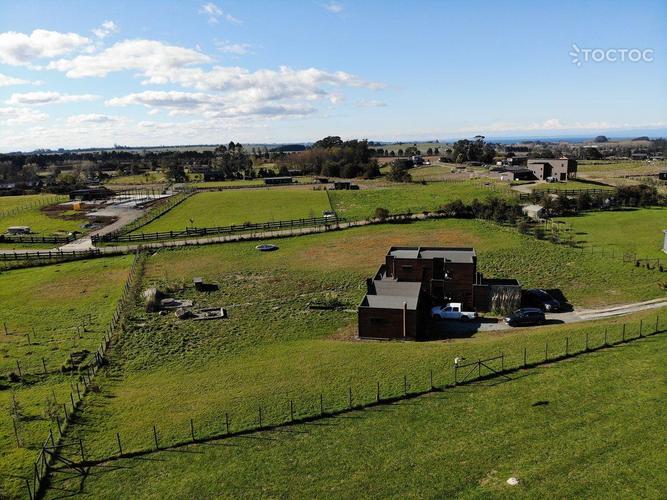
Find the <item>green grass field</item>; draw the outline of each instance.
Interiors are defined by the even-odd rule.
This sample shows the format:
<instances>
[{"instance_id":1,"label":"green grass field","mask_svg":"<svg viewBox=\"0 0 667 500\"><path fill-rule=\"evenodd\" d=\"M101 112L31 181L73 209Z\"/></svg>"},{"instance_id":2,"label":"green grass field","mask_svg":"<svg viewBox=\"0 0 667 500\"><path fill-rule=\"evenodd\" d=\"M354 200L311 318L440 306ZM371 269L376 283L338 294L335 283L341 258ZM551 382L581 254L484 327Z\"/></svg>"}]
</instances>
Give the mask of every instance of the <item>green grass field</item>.
<instances>
[{"instance_id":1,"label":"green grass field","mask_svg":"<svg viewBox=\"0 0 667 500\"><path fill-rule=\"evenodd\" d=\"M457 173L470 176L476 172L487 172L487 170L473 167L468 167L464 169L458 169L457 166L462 166L452 163L439 163L426 166L421 166L410 169L409 173L411 174L413 181L418 181L424 179L443 178L450 177L453 173Z\"/></svg>"},{"instance_id":2,"label":"green grass field","mask_svg":"<svg viewBox=\"0 0 667 500\"><path fill-rule=\"evenodd\" d=\"M576 306L593 306L666 296L655 273L560 246L521 236L512 230L479 221L446 220L396 226L383 225L275 241L281 249L268 255L254 250L255 243L241 243L160 252L148 260L147 282L174 291L177 297L194 299L199 306L226 306L230 319L196 323L178 320L173 315L161 316L145 313L138 307L133 314L135 323L119 342L106 378L101 378L102 392L88 397L83 415L86 423L74 431L87 442L89 456L103 456L117 452L115 431L121 433L125 450L140 449L152 446L152 425L158 426L162 442L173 442L188 436L190 418L195 418L199 433L218 432L222 414L230 412L233 430L254 424L258 405L263 405L265 423L283 421L286 401L292 398L299 401L300 412L315 411L321 392L332 408L345 404L348 386L361 401L373 397L378 379L386 391L401 391L404 373L413 381L426 381L426 370L433 367L440 383L451 378L450 361L459 354L472 359L506 352L516 360L526 346L534 358L542 355L547 341L555 353L563 350L566 336L570 338L572 348L583 344L586 333L599 342L605 329L618 338L624 317L575 325L553 325L527 330L478 333L470 338L428 343L360 342L354 339L356 318L355 312L308 310L307 303L314 298L334 297L353 311L363 294L364 278L376 270L389 246L411 244L477 246L481 270L491 276L516 277L526 286L558 287ZM220 290L202 295L189 286L193 275L220 286ZM627 332L636 334L640 317L654 325L655 310L633 316Z\"/></svg>"},{"instance_id":3,"label":"green grass field","mask_svg":"<svg viewBox=\"0 0 667 500\"><path fill-rule=\"evenodd\" d=\"M371 498L402 497L431 498L549 498L556 494L564 498L662 498L667 487L664 459L666 415L664 389L667 355L667 336L661 335L635 343L512 374L509 381L496 380L451 389L421 397L306 424L162 452L134 459L125 459L93 469L84 480L59 473L51 499L73 491L97 498L139 497L143 498L344 497L360 495ZM509 477L519 478L517 487L506 484ZM415 382L427 387L428 379Z\"/></svg>"},{"instance_id":4,"label":"green grass field","mask_svg":"<svg viewBox=\"0 0 667 500\"><path fill-rule=\"evenodd\" d=\"M31 227L32 232L38 235L48 235L59 232L81 231L81 225L87 222L86 218L78 219L67 219L59 216L57 212L47 212L38 208L30 208L11 215L4 216L0 216L0 232L3 233L11 226L27 226Z\"/></svg>"},{"instance_id":5,"label":"green grass field","mask_svg":"<svg viewBox=\"0 0 667 500\"><path fill-rule=\"evenodd\" d=\"M29 207L33 205L47 200L54 199L55 195L43 194L36 194L32 195L6 196L0 196L0 214L6 211L16 209L20 209L24 207Z\"/></svg>"},{"instance_id":6,"label":"green grass field","mask_svg":"<svg viewBox=\"0 0 667 500\"><path fill-rule=\"evenodd\" d=\"M233 190L218 192L207 192L197 193L161 217L139 230L145 233L185 229L192 226L201 227L224 226L249 222L262 222L314 217L321 217L324 210L331 210L326 192L307 189L273 189L241 190Z\"/></svg>"},{"instance_id":7,"label":"green grass field","mask_svg":"<svg viewBox=\"0 0 667 500\"><path fill-rule=\"evenodd\" d=\"M416 213L426 210L435 210L445 203L457 200L469 202L475 198L484 199L493 196L511 196L511 192L506 184L489 181L476 180L459 182L435 182L424 185L420 184L391 184L386 187L371 188L355 191L331 191L330 196L335 209L340 216L351 219L366 219L372 217L375 209L379 207L386 208L392 213L403 213L409 211Z\"/></svg>"},{"instance_id":8,"label":"green grass field","mask_svg":"<svg viewBox=\"0 0 667 500\"><path fill-rule=\"evenodd\" d=\"M667 259L667 255L662 250L664 238L663 230L667 230L667 209L655 207L646 209L628 209L610 212L588 212L575 217L568 217L556 219L565 222L573 233L576 241L582 244L603 248L609 251L613 248L619 256L623 253L636 254L636 258L658 258Z\"/></svg>"},{"instance_id":9,"label":"green grass field","mask_svg":"<svg viewBox=\"0 0 667 500\"><path fill-rule=\"evenodd\" d=\"M131 185L150 184L167 182L167 180L162 172L155 172L151 171L143 174L129 175L123 175L114 177L107 181L106 184L111 185Z\"/></svg>"},{"instance_id":10,"label":"green grass field","mask_svg":"<svg viewBox=\"0 0 667 500\"><path fill-rule=\"evenodd\" d=\"M54 395L60 404L68 400L74 376L58 372L72 352L94 352L98 347L122 290L131 262L131 257L98 259L3 272L0 276L0 303L3 307L0 329L0 472L0 497L13 495L17 488L25 487L19 475L28 475L36 454L36 446L41 445L53 423L45 417L46 400ZM21 446L17 446L9 409L12 393L22 408L24 416L17 424ZM27 378L25 383L9 383L7 376L10 372L18 373L17 361L20 365L22 375ZM49 375L41 375L45 364ZM86 326L76 331L83 321Z\"/></svg>"}]
</instances>

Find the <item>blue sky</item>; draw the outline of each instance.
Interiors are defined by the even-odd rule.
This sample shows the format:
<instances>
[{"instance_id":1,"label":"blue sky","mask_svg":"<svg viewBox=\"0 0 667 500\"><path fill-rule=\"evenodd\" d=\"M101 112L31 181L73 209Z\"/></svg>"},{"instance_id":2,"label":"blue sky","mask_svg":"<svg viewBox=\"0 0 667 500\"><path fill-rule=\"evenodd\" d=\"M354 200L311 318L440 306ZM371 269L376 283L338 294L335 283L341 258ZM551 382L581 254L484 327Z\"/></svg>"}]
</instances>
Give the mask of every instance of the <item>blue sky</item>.
<instances>
[{"instance_id":1,"label":"blue sky","mask_svg":"<svg viewBox=\"0 0 667 500\"><path fill-rule=\"evenodd\" d=\"M495 136L596 134L623 135L623 130L667 130L667 4L663 1L614 2L610 1L543 2L505 1L215 1L0 1L0 151L39 148L175 144L309 141L329 134L382 140L466 137L479 133ZM616 62L585 60L579 66L572 63L573 44L585 51L616 49L642 51L640 61L620 60L620 51L615 50Z\"/></svg>"}]
</instances>

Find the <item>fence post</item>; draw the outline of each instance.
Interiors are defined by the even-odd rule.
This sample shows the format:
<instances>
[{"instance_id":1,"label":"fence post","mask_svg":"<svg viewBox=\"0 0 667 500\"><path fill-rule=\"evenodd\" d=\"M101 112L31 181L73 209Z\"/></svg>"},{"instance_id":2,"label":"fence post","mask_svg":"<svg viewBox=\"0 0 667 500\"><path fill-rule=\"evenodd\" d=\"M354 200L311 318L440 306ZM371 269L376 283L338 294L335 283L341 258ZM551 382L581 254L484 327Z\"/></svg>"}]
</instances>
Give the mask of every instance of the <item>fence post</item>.
<instances>
[{"instance_id":1,"label":"fence post","mask_svg":"<svg viewBox=\"0 0 667 500\"><path fill-rule=\"evenodd\" d=\"M505 352L501 353L501 372L504 372L504 353Z\"/></svg>"},{"instance_id":2,"label":"fence post","mask_svg":"<svg viewBox=\"0 0 667 500\"><path fill-rule=\"evenodd\" d=\"M116 434L117 442L119 450L119 456L121 456L122 458L123 452L121 440L120 435L118 432Z\"/></svg>"},{"instance_id":3,"label":"fence post","mask_svg":"<svg viewBox=\"0 0 667 500\"><path fill-rule=\"evenodd\" d=\"M608 345L607 338L607 329L605 326L604 335L604 345L606 346Z\"/></svg>"},{"instance_id":4,"label":"fence post","mask_svg":"<svg viewBox=\"0 0 667 500\"><path fill-rule=\"evenodd\" d=\"M351 387L352 386L348 387L348 398L349 408L352 409L352 391Z\"/></svg>"},{"instance_id":5,"label":"fence post","mask_svg":"<svg viewBox=\"0 0 667 500\"><path fill-rule=\"evenodd\" d=\"M25 481L28 491L29 495L29 499L32 500L34 499L32 491L30 485L30 483L28 479L25 479Z\"/></svg>"},{"instance_id":6,"label":"fence post","mask_svg":"<svg viewBox=\"0 0 667 500\"><path fill-rule=\"evenodd\" d=\"M324 395L320 394L320 415L322 416L324 413L324 409L323 396Z\"/></svg>"},{"instance_id":7,"label":"fence post","mask_svg":"<svg viewBox=\"0 0 667 500\"><path fill-rule=\"evenodd\" d=\"M640 337L644 336L642 335L643 325L643 319L640 320L639 333L639 337Z\"/></svg>"},{"instance_id":8,"label":"fence post","mask_svg":"<svg viewBox=\"0 0 667 500\"><path fill-rule=\"evenodd\" d=\"M404 396L407 396L408 389L407 384L407 375L404 374Z\"/></svg>"},{"instance_id":9,"label":"fence post","mask_svg":"<svg viewBox=\"0 0 667 500\"><path fill-rule=\"evenodd\" d=\"M376 402L380 403L380 383L378 380L377 384L376 393Z\"/></svg>"},{"instance_id":10,"label":"fence post","mask_svg":"<svg viewBox=\"0 0 667 500\"><path fill-rule=\"evenodd\" d=\"M569 355L569 337L566 337L565 342L565 356L568 357Z\"/></svg>"},{"instance_id":11,"label":"fence post","mask_svg":"<svg viewBox=\"0 0 667 500\"><path fill-rule=\"evenodd\" d=\"M548 342L545 342L545 361L549 360L548 359Z\"/></svg>"},{"instance_id":12,"label":"fence post","mask_svg":"<svg viewBox=\"0 0 667 500\"><path fill-rule=\"evenodd\" d=\"M44 375L48 374L47 373L47 370L45 360L43 357L41 358L42 362Z\"/></svg>"},{"instance_id":13,"label":"fence post","mask_svg":"<svg viewBox=\"0 0 667 500\"><path fill-rule=\"evenodd\" d=\"M60 419L58 415L56 415L56 421L60 437L61 435L62 437L62 429Z\"/></svg>"},{"instance_id":14,"label":"fence post","mask_svg":"<svg viewBox=\"0 0 667 500\"><path fill-rule=\"evenodd\" d=\"M433 371L431 368L429 372L430 386L430 390L432 390L434 389L433 380Z\"/></svg>"},{"instance_id":15,"label":"fence post","mask_svg":"<svg viewBox=\"0 0 667 500\"><path fill-rule=\"evenodd\" d=\"M190 420L190 427L192 439L193 443L194 442L196 441L194 427L194 422L192 417Z\"/></svg>"},{"instance_id":16,"label":"fence post","mask_svg":"<svg viewBox=\"0 0 667 500\"><path fill-rule=\"evenodd\" d=\"M588 351L589 349L589 332L586 332L585 341L585 351Z\"/></svg>"},{"instance_id":17,"label":"fence post","mask_svg":"<svg viewBox=\"0 0 667 500\"><path fill-rule=\"evenodd\" d=\"M294 422L294 414L293 401L291 400L289 401L290 409L290 416L291 422Z\"/></svg>"},{"instance_id":18,"label":"fence post","mask_svg":"<svg viewBox=\"0 0 667 500\"><path fill-rule=\"evenodd\" d=\"M159 450L158 436L157 432L156 427L157 426L153 425L153 434L155 446L156 451L157 450Z\"/></svg>"},{"instance_id":19,"label":"fence post","mask_svg":"<svg viewBox=\"0 0 667 500\"><path fill-rule=\"evenodd\" d=\"M656 317L655 332L657 333L659 329L659 315L656 315Z\"/></svg>"},{"instance_id":20,"label":"fence post","mask_svg":"<svg viewBox=\"0 0 667 500\"><path fill-rule=\"evenodd\" d=\"M69 419L69 417L66 405L66 403L63 403L63 407L65 415L65 417L66 423Z\"/></svg>"},{"instance_id":21,"label":"fence post","mask_svg":"<svg viewBox=\"0 0 667 500\"><path fill-rule=\"evenodd\" d=\"M16 363L16 364L18 372L19 377L23 378L22 377L22 373L19 361L17 358Z\"/></svg>"},{"instance_id":22,"label":"fence post","mask_svg":"<svg viewBox=\"0 0 667 500\"><path fill-rule=\"evenodd\" d=\"M625 342L625 335L626 329L626 325L624 322L622 329L622 341Z\"/></svg>"},{"instance_id":23,"label":"fence post","mask_svg":"<svg viewBox=\"0 0 667 500\"><path fill-rule=\"evenodd\" d=\"M82 462L85 462L85 456L83 442L81 438L79 438L79 443L81 458Z\"/></svg>"},{"instance_id":24,"label":"fence post","mask_svg":"<svg viewBox=\"0 0 667 500\"><path fill-rule=\"evenodd\" d=\"M260 405L258 409L259 411L259 427L261 430L262 426L262 409Z\"/></svg>"}]
</instances>

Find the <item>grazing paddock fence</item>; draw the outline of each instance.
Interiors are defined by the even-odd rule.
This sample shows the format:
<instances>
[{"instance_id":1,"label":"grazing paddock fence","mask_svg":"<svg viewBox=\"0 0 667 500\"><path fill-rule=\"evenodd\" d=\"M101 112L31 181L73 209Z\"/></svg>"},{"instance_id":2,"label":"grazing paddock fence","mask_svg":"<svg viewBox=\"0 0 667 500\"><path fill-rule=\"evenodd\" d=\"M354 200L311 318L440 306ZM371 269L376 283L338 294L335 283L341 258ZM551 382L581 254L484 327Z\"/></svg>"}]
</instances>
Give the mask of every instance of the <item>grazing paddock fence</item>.
<instances>
[{"instance_id":1,"label":"grazing paddock fence","mask_svg":"<svg viewBox=\"0 0 667 500\"><path fill-rule=\"evenodd\" d=\"M55 424L55 428L51 428L48 435L42 445L33 466L32 472L28 477L24 478L30 500L42 497L45 482L54 463L58 462L67 466L76 467L76 463L66 458L64 450L76 445L85 460L83 444L80 440L75 444L63 442L68 428L76 418L76 414L86 394L92 390L97 390L93 380L96 374L107 362L106 355L117 332L122 329L122 325L138 295L145 266L146 255L137 251L122 292L111 319L105 331L99 347L88 361L78 367L78 380L73 386L68 398L62 402L62 414L52 416L52 425ZM16 433L17 446L20 442L16 424L14 421L14 429Z\"/></svg>"},{"instance_id":2,"label":"grazing paddock fence","mask_svg":"<svg viewBox=\"0 0 667 500\"><path fill-rule=\"evenodd\" d=\"M158 201L158 203L149 210L146 214L115 231L104 235L106 237L120 236L129 233L147 225L165 214L183 202L196 192L189 190L170 197L163 201Z\"/></svg>"},{"instance_id":3,"label":"grazing paddock fence","mask_svg":"<svg viewBox=\"0 0 667 500\"><path fill-rule=\"evenodd\" d=\"M4 234L0 236L0 243L37 244L35 243L44 244L46 243L51 244L66 244L76 240L78 238L73 235L56 235L42 236L29 234L23 235Z\"/></svg>"},{"instance_id":4,"label":"grazing paddock fence","mask_svg":"<svg viewBox=\"0 0 667 500\"><path fill-rule=\"evenodd\" d=\"M92 248L87 250L65 250L59 249L47 250L13 251L4 251L0 252L0 261L7 264L19 262L24 263L49 263L86 258L98 257L104 255L99 249Z\"/></svg>"},{"instance_id":5,"label":"grazing paddock fence","mask_svg":"<svg viewBox=\"0 0 667 500\"><path fill-rule=\"evenodd\" d=\"M67 201L67 196L57 195L53 195L51 196L47 196L24 205L17 206L7 210L0 211L0 218L12 216L28 210L39 208Z\"/></svg>"},{"instance_id":6,"label":"grazing paddock fence","mask_svg":"<svg viewBox=\"0 0 667 500\"><path fill-rule=\"evenodd\" d=\"M136 242L169 240L181 238L196 237L202 237L222 235L229 235L259 231L283 230L295 228L331 225L335 225L339 223L340 219L336 216L330 217L307 218L238 225L199 228L195 227L189 228L179 231L173 231L149 233L123 234L112 233L100 236L93 236L92 240L94 244L102 242Z\"/></svg>"},{"instance_id":7,"label":"grazing paddock fence","mask_svg":"<svg viewBox=\"0 0 667 500\"><path fill-rule=\"evenodd\" d=\"M61 440L62 444L57 450L61 463L71 464L56 470L47 468L47 473L65 473L70 477L74 473L124 458L145 456L161 450L175 449L198 443L208 442L330 418L350 412L415 398L431 393L440 392L463 385L500 377L509 380L512 373L623 344L667 331L657 315L653 324L643 320L636 324L623 324L613 329L607 328L603 331L561 339L557 342L545 342L544 348L526 348L510 353L504 352L489 358L470 360L455 358L451 371L447 368L436 372L431 368L424 367L406 372L397 380L365 380L363 390L349 386L303 394L300 399L287 399L281 402L275 401L269 404L257 404L254 416L245 411L221 412L217 418L191 418L180 428L169 428L164 424L146 425L145 435L140 438L135 435L133 440L123 436L121 429L111 429L107 443L85 442L81 439ZM117 447L115 453L109 453L111 446Z\"/></svg>"},{"instance_id":8,"label":"grazing paddock fence","mask_svg":"<svg viewBox=\"0 0 667 500\"><path fill-rule=\"evenodd\" d=\"M543 189L537 189L530 193L519 192L519 200L524 201L529 200L536 195L543 194L552 194L576 197L586 194L593 196L600 195L608 195L612 194L617 190L614 188L604 189L594 188L572 189L562 189L547 188Z\"/></svg>"}]
</instances>

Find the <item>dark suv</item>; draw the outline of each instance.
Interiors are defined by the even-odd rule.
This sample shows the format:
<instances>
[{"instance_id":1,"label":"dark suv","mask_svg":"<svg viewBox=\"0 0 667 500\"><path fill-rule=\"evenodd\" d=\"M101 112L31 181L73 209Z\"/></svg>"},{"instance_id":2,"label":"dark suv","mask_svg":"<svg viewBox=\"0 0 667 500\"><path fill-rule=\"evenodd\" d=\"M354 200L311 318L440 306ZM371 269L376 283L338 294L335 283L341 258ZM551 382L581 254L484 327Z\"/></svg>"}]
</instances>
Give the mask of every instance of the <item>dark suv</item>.
<instances>
[{"instance_id":1,"label":"dark suv","mask_svg":"<svg viewBox=\"0 0 667 500\"><path fill-rule=\"evenodd\" d=\"M524 301L526 305L533 307L539 308L547 312L552 312L559 311L561 307L560 302L554 298L544 290L540 289L528 289L524 291Z\"/></svg>"},{"instance_id":2,"label":"dark suv","mask_svg":"<svg viewBox=\"0 0 667 500\"><path fill-rule=\"evenodd\" d=\"M545 323L545 316L543 310L536 308L523 308L513 312L513 313L504 319L506 323L511 326L540 325Z\"/></svg>"}]
</instances>

